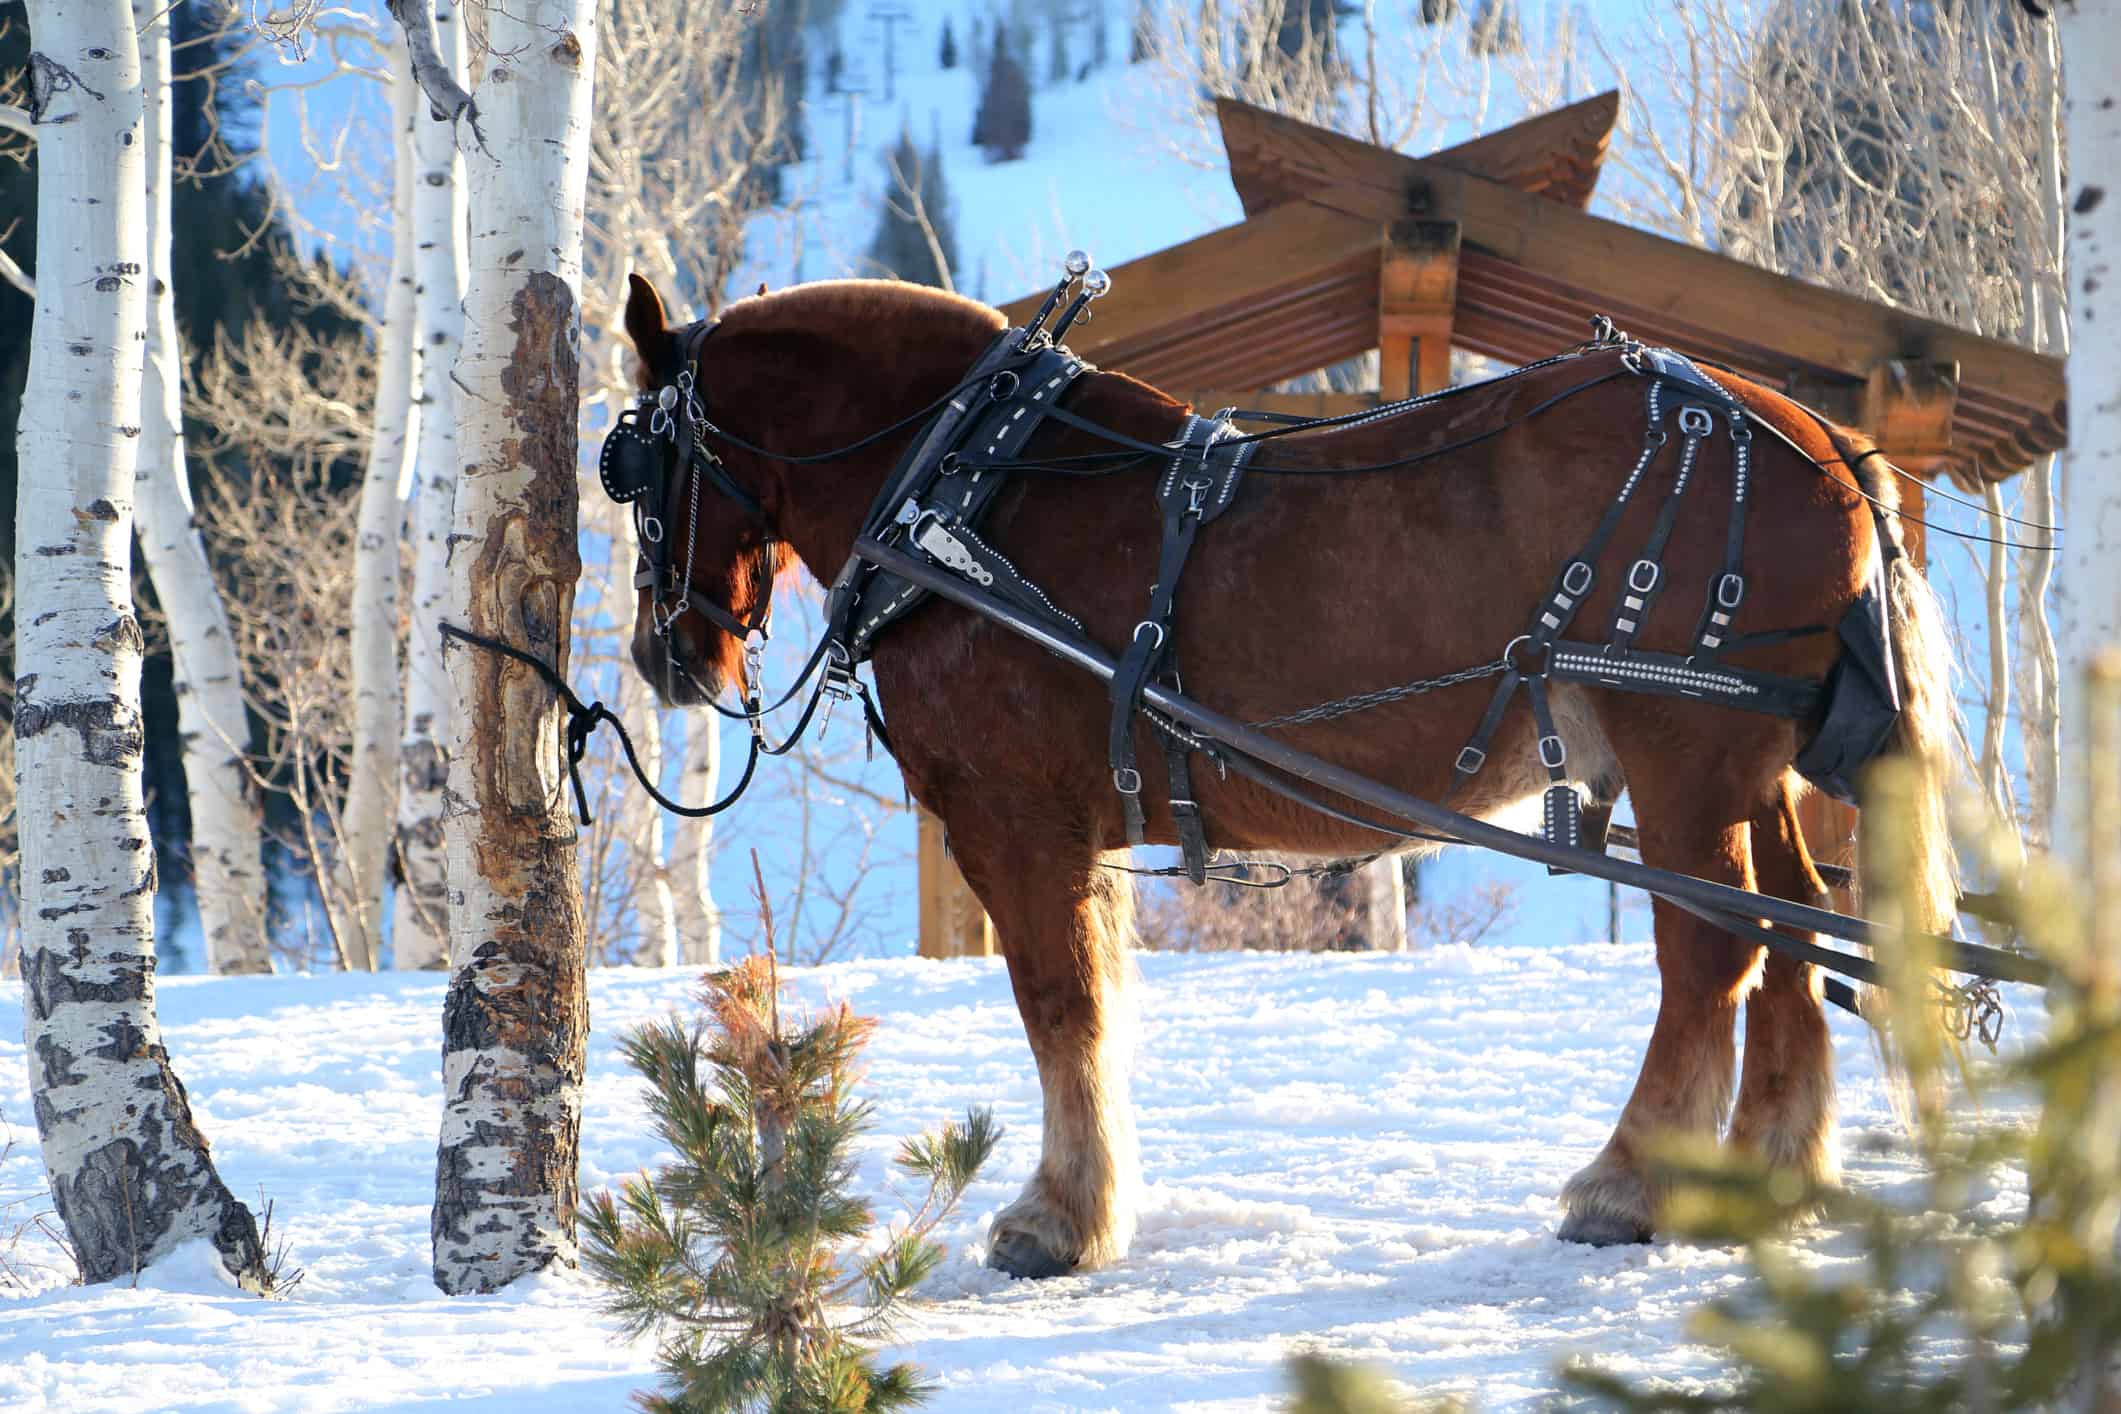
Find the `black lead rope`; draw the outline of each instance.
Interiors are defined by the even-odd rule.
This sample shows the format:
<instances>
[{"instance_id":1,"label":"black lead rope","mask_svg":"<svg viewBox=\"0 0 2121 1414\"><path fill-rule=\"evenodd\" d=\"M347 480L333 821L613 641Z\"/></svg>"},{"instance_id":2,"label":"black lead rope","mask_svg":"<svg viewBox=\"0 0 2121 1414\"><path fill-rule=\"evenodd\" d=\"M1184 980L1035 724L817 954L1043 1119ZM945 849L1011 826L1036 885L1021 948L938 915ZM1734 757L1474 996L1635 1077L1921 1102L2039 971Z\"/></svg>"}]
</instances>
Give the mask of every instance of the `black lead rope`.
<instances>
[{"instance_id":1,"label":"black lead rope","mask_svg":"<svg viewBox=\"0 0 2121 1414\"><path fill-rule=\"evenodd\" d=\"M749 785L762 752L759 737L754 732L743 773L733 788L720 800L705 806L688 806L667 797L645 771L624 722L600 701L585 705L561 676L542 660L505 642L479 635L445 622L439 626L441 635L512 660L531 668L562 702L569 716L564 735L565 764L574 795L578 817L583 826L594 824L579 771L590 738L599 724L609 722L617 733L628 762L639 785L664 809L687 818L706 818L720 813L733 806ZM806 712L803 720L806 725L810 714Z\"/></svg>"}]
</instances>

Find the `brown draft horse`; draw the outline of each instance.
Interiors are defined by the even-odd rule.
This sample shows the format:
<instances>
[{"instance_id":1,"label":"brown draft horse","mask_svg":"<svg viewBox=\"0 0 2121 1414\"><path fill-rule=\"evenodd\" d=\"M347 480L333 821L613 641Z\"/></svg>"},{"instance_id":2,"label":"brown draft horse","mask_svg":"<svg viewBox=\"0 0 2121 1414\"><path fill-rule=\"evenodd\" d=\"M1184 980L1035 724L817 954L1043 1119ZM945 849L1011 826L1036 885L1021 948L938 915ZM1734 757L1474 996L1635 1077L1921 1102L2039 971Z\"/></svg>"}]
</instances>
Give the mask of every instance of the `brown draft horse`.
<instances>
[{"instance_id":1,"label":"brown draft horse","mask_svg":"<svg viewBox=\"0 0 2121 1414\"><path fill-rule=\"evenodd\" d=\"M1362 426L1284 437L1263 445L1235 506L1203 533L1177 601L1176 640L1189 695L1247 721L1496 658L1598 519L1639 453L1645 392L1640 378L1611 379L1524 421L1528 409L1609 366L1617 352L1598 351ZM993 918L1043 1088L1043 1157L1022 1194L992 1225L991 1264L1033 1277L1112 1262L1127 1250L1135 1223L1138 1156L1127 1097L1130 878L1099 866L1126 843L1105 751L1109 705L1104 685L971 612L933 601L879 640L873 674L910 793L941 819L966 878ZM1654 921L1663 997L1638 1081L1605 1148L1565 1186L1561 1237L1593 1243L1649 1240L1660 1204L1643 1141L1658 1131L1718 1134L1818 1180L1837 1173L1831 1048L1815 972L1658 902ZM940 398L1005 326L995 308L907 283L834 280L745 299L728 306L695 371L711 420L757 446L795 456L843 447ZM1828 902L1797 827L1799 723L1691 701L1556 684L1552 698L1573 775L1601 801L1630 792L1647 863L1795 901ZM1755 437L1744 629L1837 623L1883 551L1867 496L1891 502L1894 483L1854 435L1823 428L1776 393L1729 376L1723 384L1804 450ZM693 588L746 622L791 556L824 581L837 573L912 431L836 461L804 467L723 447L728 476L757 498L780 545L772 552L756 521L708 485L675 490L699 498L696 543L672 546ZM1143 612L1158 552L1154 467L1088 481L1023 474L998 499L983 534L1107 647L1123 645ZM1291 743L1404 791L1439 800L1491 689L1478 682L1284 733ZM1347 858L1393 843L1196 766L1208 840L1222 848ZM1706 452L1664 561L1676 592L1643 629L1643 648L1682 652L1701 596L1720 566L1732 476L1728 442ZM1904 708L1893 749L1938 760L1946 658L1919 575L1895 558L1890 597ZM694 706L742 671L738 643L693 610L659 639L644 603L633 658L667 703ZM1176 435L1185 406L1121 372L1091 372L1070 390L1071 410L1109 428L1158 444ZM1453 804L1483 818L1511 815L1546 785L1521 695L1483 770ZM1625 558L1644 542L1676 459L1661 457L1612 542L1583 622L1608 622ZM654 290L636 279L625 318L649 387L674 379L682 356ZM1825 633L1746 651L1736 661L1786 674L1823 678L1838 649ZM1927 928L1945 923L1952 893L1940 810L1919 823ZM1503 433L1398 473L1277 478L1272 466L1354 466L1407 455L1507 423ZM1144 725L1138 737L1150 842L1175 843L1159 751ZM1059 455L1105 450L1086 432L1049 424L1031 450ZM1736 1014L1746 1003L1746 1061L1732 1109Z\"/></svg>"}]
</instances>

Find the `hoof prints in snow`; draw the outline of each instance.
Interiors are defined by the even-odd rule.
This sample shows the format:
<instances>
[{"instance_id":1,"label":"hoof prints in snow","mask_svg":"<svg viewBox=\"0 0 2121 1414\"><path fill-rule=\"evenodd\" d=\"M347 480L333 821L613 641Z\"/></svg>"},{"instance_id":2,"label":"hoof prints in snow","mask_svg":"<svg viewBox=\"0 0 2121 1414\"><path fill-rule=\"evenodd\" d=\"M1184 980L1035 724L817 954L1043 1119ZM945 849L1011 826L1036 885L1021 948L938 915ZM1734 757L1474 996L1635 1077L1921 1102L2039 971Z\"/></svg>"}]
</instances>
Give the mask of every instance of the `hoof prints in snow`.
<instances>
[{"instance_id":1,"label":"hoof prints in snow","mask_svg":"<svg viewBox=\"0 0 2121 1414\"><path fill-rule=\"evenodd\" d=\"M1143 957L1134 1087L1145 1162L1138 1237L1120 1265L1033 1284L983 1268L985 1224L1014 1198L1037 1160L1038 1090L1000 962L859 962L785 974L806 1002L846 1001L883 1019L867 1067L881 1122L865 1156L864 1188L883 1195L897 1138L979 1103L993 1103L1010 1132L944 1237L952 1252L906 1331L904 1353L941 1384L934 1410L1268 1407L1282 1389L1281 1361L1295 1347L1322 1347L1385 1366L1420 1388L1472 1392L1490 1409L1538 1402L1564 1355L1602 1352L1622 1368L1698 1382L1715 1374L1708 1352L1682 1343L1686 1314L1743 1279L1735 1252L1670 1244L1590 1250L1556 1240L1555 1194L1599 1146L1634 1077L1657 997L1647 948L1446 949L1400 957ZM547 1274L490 1297L443 1298L428 1277L443 979L417 975L166 980L160 992L167 1037L232 1187L268 1193L307 1278L287 1302L257 1304L193 1267L153 1272L139 1287L60 1288L31 1239L14 1254L33 1290L0 1287L0 1409L378 1410L450 1399L498 1412L615 1408L653 1376L650 1344L625 1344L595 1310L595 1289L577 1274ZM689 1005L691 971L594 973L582 1184L591 1191L658 1160L636 1083L616 1053L623 1028ZM1848 1169L1859 1186L1892 1189L1913 1173L1904 1149L1856 1142L1891 1125L1868 1043L1836 1019ZM16 1143L0 1166L0 1215L48 1206L25 1094L19 988L0 990L0 1105ZM1849 1246L1830 1231L1802 1238L1818 1262L1846 1261ZM296 1050L287 1035L330 1038Z\"/></svg>"}]
</instances>

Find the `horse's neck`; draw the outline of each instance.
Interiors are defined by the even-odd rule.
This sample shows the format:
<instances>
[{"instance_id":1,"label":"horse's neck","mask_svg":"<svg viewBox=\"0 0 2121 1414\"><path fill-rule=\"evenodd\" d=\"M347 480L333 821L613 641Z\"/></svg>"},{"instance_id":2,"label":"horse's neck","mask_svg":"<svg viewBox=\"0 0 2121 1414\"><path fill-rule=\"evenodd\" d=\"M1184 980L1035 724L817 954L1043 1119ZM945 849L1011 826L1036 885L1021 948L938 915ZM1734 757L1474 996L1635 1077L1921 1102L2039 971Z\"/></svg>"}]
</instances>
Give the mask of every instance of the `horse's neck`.
<instances>
[{"instance_id":1,"label":"horse's neck","mask_svg":"<svg viewBox=\"0 0 2121 1414\"><path fill-rule=\"evenodd\" d=\"M785 467L782 536L814 577L829 585L849 557L867 515L910 443L923 434L924 420L849 457L813 465ZM897 423L941 397L973 366L985 344L939 355L934 347L909 338L903 347L866 352L862 361L870 376L854 376L837 384L846 391L831 417L818 419L806 435L814 448L851 445Z\"/></svg>"}]
</instances>

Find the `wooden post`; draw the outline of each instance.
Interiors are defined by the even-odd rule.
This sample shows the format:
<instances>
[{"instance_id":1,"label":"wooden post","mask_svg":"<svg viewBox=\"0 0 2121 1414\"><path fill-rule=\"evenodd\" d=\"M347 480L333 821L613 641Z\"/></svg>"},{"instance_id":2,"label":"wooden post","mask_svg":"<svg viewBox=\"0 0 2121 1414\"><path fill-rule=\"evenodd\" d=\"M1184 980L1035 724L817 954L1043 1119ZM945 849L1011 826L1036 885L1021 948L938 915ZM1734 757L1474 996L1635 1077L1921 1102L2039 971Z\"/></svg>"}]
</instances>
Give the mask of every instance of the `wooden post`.
<instances>
[{"instance_id":1,"label":"wooden post","mask_svg":"<svg viewBox=\"0 0 2121 1414\"><path fill-rule=\"evenodd\" d=\"M1381 253L1379 308L1380 399L1388 402L1444 388L1449 382L1451 336L1461 232L1457 222L1408 220L1396 223L1386 232Z\"/></svg>"},{"instance_id":2,"label":"wooden post","mask_svg":"<svg viewBox=\"0 0 2121 1414\"><path fill-rule=\"evenodd\" d=\"M1379 401L1388 402L1440 390L1449 385L1452 323L1456 292L1460 229L1456 222L1405 220L1387 229L1381 250L1378 337L1380 356ZM1365 912L1364 936L1373 950L1402 952L1407 949L1406 898L1400 858L1388 855L1363 870L1360 896Z\"/></svg>"},{"instance_id":3,"label":"wooden post","mask_svg":"<svg viewBox=\"0 0 2121 1414\"><path fill-rule=\"evenodd\" d=\"M918 873L919 917L918 956L932 958L994 955L996 950L993 926L947 851L942 822L923 809L918 814Z\"/></svg>"},{"instance_id":4,"label":"wooden post","mask_svg":"<svg viewBox=\"0 0 2121 1414\"><path fill-rule=\"evenodd\" d=\"M1894 465L1912 473L1935 474L1952 455L1951 431L1959 382L1958 364L1892 359L1873 367L1863 390L1860 417L1863 430L1877 442ZM1857 810L1816 791L1805 798L1798 814L1808 849L1816 861L1854 867ZM1903 516L1901 526L1913 561L1926 569L1923 484L1896 477ZM1854 899L1848 890L1833 890L1835 908L1846 913L1854 910Z\"/></svg>"}]
</instances>

